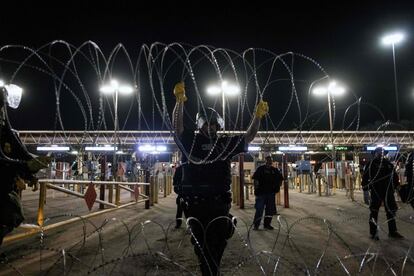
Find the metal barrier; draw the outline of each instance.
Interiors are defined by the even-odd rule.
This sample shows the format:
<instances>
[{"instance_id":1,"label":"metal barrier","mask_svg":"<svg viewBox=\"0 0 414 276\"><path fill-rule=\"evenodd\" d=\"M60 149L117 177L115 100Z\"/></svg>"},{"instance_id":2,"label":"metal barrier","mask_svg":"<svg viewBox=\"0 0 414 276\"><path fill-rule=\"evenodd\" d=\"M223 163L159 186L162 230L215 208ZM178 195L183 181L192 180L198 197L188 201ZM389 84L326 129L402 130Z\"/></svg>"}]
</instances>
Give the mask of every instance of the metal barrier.
<instances>
[{"instance_id":1,"label":"metal barrier","mask_svg":"<svg viewBox=\"0 0 414 276\"><path fill-rule=\"evenodd\" d=\"M151 189L144 189L145 194L139 193L138 189L131 189L125 185L136 186L142 186L146 187L150 186L150 183L140 182L125 182L103 181L93 181L71 180L45 179L39 179L39 200L37 216L37 225L26 225L18 228L25 230L25 232L6 236L3 242L9 242L31 236L42 231L53 229L67 224L116 210L133 205L139 202L145 202L149 201L151 196L148 192ZM101 189L108 185L115 185L116 193L116 197L115 204L111 203L112 199L110 197L108 201L96 198L92 203L99 203L113 208L94 212L84 215L75 217L67 220L44 226L44 207L46 199L47 189L53 189L75 197L84 198L86 193L82 193L65 188L57 185L93 185L93 187L98 184ZM135 197L135 201L124 203L120 203L120 189L126 190L132 193L138 193Z\"/></svg>"}]
</instances>

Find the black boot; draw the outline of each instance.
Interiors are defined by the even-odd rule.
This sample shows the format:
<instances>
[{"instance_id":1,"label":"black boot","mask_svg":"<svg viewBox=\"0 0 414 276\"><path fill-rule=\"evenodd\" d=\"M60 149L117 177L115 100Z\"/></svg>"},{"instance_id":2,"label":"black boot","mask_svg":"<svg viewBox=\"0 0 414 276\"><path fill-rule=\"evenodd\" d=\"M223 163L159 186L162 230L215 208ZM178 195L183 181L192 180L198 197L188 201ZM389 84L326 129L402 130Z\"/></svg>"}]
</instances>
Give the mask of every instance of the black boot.
<instances>
[{"instance_id":1,"label":"black boot","mask_svg":"<svg viewBox=\"0 0 414 276\"><path fill-rule=\"evenodd\" d=\"M177 229L181 227L182 223L182 219L176 219L176 223L175 228Z\"/></svg>"},{"instance_id":2,"label":"black boot","mask_svg":"<svg viewBox=\"0 0 414 276\"><path fill-rule=\"evenodd\" d=\"M274 228L275 227L271 226L272 217L265 217L264 220L264 228L269 230L273 230Z\"/></svg>"}]
</instances>

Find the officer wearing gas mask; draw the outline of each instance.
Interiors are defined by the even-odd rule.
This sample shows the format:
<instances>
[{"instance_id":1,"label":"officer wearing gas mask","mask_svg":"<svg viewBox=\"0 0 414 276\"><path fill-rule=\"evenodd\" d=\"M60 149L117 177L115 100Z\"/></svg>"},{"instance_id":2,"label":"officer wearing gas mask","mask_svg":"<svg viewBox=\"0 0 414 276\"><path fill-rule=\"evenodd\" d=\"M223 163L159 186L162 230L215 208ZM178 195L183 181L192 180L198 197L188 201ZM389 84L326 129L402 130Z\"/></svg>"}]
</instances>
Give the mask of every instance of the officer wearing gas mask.
<instances>
[{"instance_id":1,"label":"officer wearing gas mask","mask_svg":"<svg viewBox=\"0 0 414 276\"><path fill-rule=\"evenodd\" d=\"M260 120L268 113L268 104L262 100L257 104L254 117L248 129L244 135L228 135L224 134L218 135L217 131L223 129L224 122L220 115L212 108L201 109L196 116L196 130L184 129L183 116L184 103L187 99L183 81L174 86L174 93L176 101L172 117L176 142L182 153L182 159L183 173L179 188L175 187L181 198L185 215L188 218L195 252L199 259L202 275L218 275L221 259L228 239L233 235L234 229L230 219L231 197L231 159L238 154L247 151L247 146L254 138L260 126Z\"/></svg>"}]
</instances>

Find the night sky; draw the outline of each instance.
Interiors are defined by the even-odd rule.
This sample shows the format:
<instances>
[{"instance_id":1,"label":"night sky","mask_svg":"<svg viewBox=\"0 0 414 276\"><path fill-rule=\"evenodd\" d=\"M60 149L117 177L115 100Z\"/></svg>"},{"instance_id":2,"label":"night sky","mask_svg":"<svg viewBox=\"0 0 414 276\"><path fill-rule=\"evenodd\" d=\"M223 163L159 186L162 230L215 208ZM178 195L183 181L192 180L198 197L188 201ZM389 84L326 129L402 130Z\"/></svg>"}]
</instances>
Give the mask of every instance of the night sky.
<instances>
[{"instance_id":1,"label":"night sky","mask_svg":"<svg viewBox=\"0 0 414 276\"><path fill-rule=\"evenodd\" d=\"M0 18L2 37L0 45L17 44L38 47L53 40L62 39L76 46L88 40L96 42L100 48L109 53L117 43L122 43L132 52L143 44L150 44L158 41L163 43L180 42L195 45L205 44L234 50L240 52L248 48L264 48L277 53L292 51L303 54L316 60L330 75L346 84L348 89L366 102L376 105L383 111L387 119L395 120L395 101L392 50L379 45L382 34L395 30L403 30L407 36L405 41L396 47L397 72L401 119L412 120L414 113L411 107L414 102L414 54L412 50L414 41L414 5L407 1L326 1L312 2L307 4L297 3L286 4L282 1L273 1L271 7L269 1L250 1L244 4L240 1L200 2L194 1L190 4L159 1L136 1L134 6L124 1L117 1L110 4L90 4L85 1L59 1L59 4L48 5L19 3L11 5L2 3L2 12ZM46 116L45 103L38 103L31 107L23 98L21 113L11 112L12 123L16 129L43 129L50 126L50 122L43 124L32 120L31 114L36 113ZM379 118L368 113L361 123L367 124ZM7 68L0 68L0 74L7 75ZM287 125L283 128L292 129L293 125ZM38 93L36 89L32 89L32 93Z\"/></svg>"}]
</instances>

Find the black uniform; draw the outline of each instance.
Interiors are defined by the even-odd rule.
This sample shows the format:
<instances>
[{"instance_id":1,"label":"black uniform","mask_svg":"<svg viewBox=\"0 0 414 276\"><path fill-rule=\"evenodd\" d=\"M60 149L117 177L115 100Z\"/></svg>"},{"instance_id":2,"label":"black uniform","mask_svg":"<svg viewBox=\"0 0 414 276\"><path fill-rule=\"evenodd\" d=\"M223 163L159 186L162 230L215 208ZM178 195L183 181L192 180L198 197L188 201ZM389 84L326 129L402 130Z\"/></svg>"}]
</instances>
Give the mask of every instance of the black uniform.
<instances>
[{"instance_id":1,"label":"black uniform","mask_svg":"<svg viewBox=\"0 0 414 276\"><path fill-rule=\"evenodd\" d=\"M217 138L210 138L200 133L194 133L194 131L184 130L180 140L182 144L181 150L183 151L183 175L181 185L177 191L184 201L184 213L187 218L194 217L189 222L193 236L192 241L195 252L199 259L201 268L203 275L216 275L218 271L223 253L227 243L226 240L232 236L234 230L232 224L228 218L232 216L229 213L231 205L231 157L248 150L243 136L228 136L224 135ZM200 164L195 164L186 158L187 153L193 161L200 162ZM207 162L201 161L207 157Z\"/></svg>"},{"instance_id":2,"label":"black uniform","mask_svg":"<svg viewBox=\"0 0 414 276\"><path fill-rule=\"evenodd\" d=\"M178 195L176 199L177 210L176 215L176 228L178 228L181 226L182 222L181 217L182 219L183 210L181 204L181 198L178 190L181 184L182 176L182 166L177 166L173 178L173 184L174 190Z\"/></svg>"},{"instance_id":3,"label":"black uniform","mask_svg":"<svg viewBox=\"0 0 414 276\"><path fill-rule=\"evenodd\" d=\"M255 206L256 210L254 220L253 222L256 228L260 225L264 209L265 210L264 226L269 227L271 223L273 215L277 214L275 199L275 194L279 192L283 177L278 168L270 166L263 165L258 167L252 177L255 181L255 192L256 199Z\"/></svg>"},{"instance_id":4,"label":"black uniform","mask_svg":"<svg viewBox=\"0 0 414 276\"><path fill-rule=\"evenodd\" d=\"M413 208L414 208L414 185L413 180L414 182L413 176L413 172L414 168L413 164L414 160L414 152L411 152L408 157L405 166L405 174L407 178L407 185L402 186L400 191L400 195L403 202L410 203Z\"/></svg>"},{"instance_id":5,"label":"black uniform","mask_svg":"<svg viewBox=\"0 0 414 276\"><path fill-rule=\"evenodd\" d=\"M369 222L370 228L370 234L373 236L377 235L377 222L379 209L382 203L384 203L384 205L388 222L389 235L396 233L397 229L395 219L395 215L398 208L397 207L394 195L395 187L399 185L398 175L395 172L393 164L386 159L378 156L365 166L362 181L362 186L364 191L369 190L370 192L370 218Z\"/></svg>"},{"instance_id":6,"label":"black uniform","mask_svg":"<svg viewBox=\"0 0 414 276\"><path fill-rule=\"evenodd\" d=\"M30 181L34 178L27 165L26 161L33 158L28 152L17 135L12 129L8 120L5 99L5 91L0 89L0 145L0 173L1 177L0 190L0 245L2 244L3 238L24 220L23 210L20 201L16 184L17 177ZM7 153L4 152L6 142L11 151Z\"/></svg>"}]
</instances>

